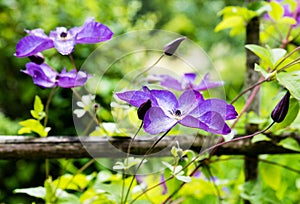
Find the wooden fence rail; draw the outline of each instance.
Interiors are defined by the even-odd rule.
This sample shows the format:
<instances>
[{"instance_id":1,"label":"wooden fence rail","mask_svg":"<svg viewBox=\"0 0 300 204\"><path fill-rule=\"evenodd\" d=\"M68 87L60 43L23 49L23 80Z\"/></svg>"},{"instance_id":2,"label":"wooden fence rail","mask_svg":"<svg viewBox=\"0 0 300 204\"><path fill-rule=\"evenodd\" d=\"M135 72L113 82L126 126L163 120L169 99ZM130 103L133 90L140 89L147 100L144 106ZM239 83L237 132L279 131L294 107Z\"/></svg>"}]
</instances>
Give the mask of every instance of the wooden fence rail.
<instances>
[{"instance_id":1,"label":"wooden fence rail","mask_svg":"<svg viewBox=\"0 0 300 204\"><path fill-rule=\"evenodd\" d=\"M128 146L130 142L130 138L126 137L111 137L57 136L51 136L44 138L38 138L26 136L0 136L0 159L35 159L58 158L88 158L92 157L103 158L103 157L110 158L124 157L127 151ZM277 143L286 136L278 137L272 137L271 141L264 141L253 143L249 140L244 140L228 143L218 148L215 153L217 155L247 155L252 156L262 154L272 154L295 153L299 153L289 149L285 149ZM171 147L178 143L182 149L188 148L200 152L203 146L207 147L207 144L216 144L217 138L198 136L197 137L191 136L168 136L160 141L153 150L153 154L148 156L169 156ZM139 138L134 141L131 148L131 153L135 155L144 155L147 151L158 138L153 138L147 139L143 138ZM300 144L300 135L292 135L298 142Z\"/></svg>"}]
</instances>

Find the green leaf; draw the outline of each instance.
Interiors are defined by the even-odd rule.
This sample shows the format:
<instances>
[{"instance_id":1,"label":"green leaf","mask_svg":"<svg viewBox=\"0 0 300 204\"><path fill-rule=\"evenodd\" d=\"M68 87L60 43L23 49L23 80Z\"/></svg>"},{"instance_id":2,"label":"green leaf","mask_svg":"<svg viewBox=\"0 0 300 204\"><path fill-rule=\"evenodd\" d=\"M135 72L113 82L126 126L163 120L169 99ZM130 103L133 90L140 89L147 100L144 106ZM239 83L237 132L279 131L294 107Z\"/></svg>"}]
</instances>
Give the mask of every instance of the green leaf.
<instances>
[{"instance_id":1,"label":"green leaf","mask_svg":"<svg viewBox=\"0 0 300 204\"><path fill-rule=\"evenodd\" d=\"M50 128L44 128L44 127L40 122L40 121L33 119L27 119L27 120L19 122L19 124L23 126L25 128L21 128L19 131L19 133L27 133L34 132L41 136L41 137L45 137L47 136L49 131L50 131Z\"/></svg>"},{"instance_id":2,"label":"green leaf","mask_svg":"<svg viewBox=\"0 0 300 204\"><path fill-rule=\"evenodd\" d=\"M261 141L268 141L271 139L266 136L262 134L259 134L257 135L251 139L251 143L253 143Z\"/></svg>"},{"instance_id":3,"label":"green leaf","mask_svg":"<svg viewBox=\"0 0 300 204\"><path fill-rule=\"evenodd\" d=\"M261 59L267 63L267 65L271 67L272 66L271 55L270 50L267 49L261 46L254 44L249 44L244 46L255 54Z\"/></svg>"},{"instance_id":4,"label":"green leaf","mask_svg":"<svg viewBox=\"0 0 300 204\"><path fill-rule=\"evenodd\" d=\"M39 96L37 95L35 96L34 105L34 111L39 112L43 112L44 108L43 104Z\"/></svg>"},{"instance_id":5,"label":"green leaf","mask_svg":"<svg viewBox=\"0 0 300 204\"><path fill-rule=\"evenodd\" d=\"M284 17L280 18L277 22L278 24L289 25L295 25L297 22L294 18L290 17Z\"/></svg>"},{"instance_id":6,"label":"green leaf","mask_svg":"<svg viewBox=\"0 0 300 204\"><path fill-rule=\"evenodd\" d=\"M296 140L293 138L289 137L279 142L279 145L283 146L284 148L300 152L300 146L297 140Z\"/></svg>"},{"instance_id":7,"label":"green leaf","mask_svg":"<svg viewBox=\"0 0 300 204\"><path fill-rule=\"evenodd\" d=\"M39 120L43 119L46 115L44 111L43 112L44 107L40 98L37 94L35 97L34 104L34 110L31 110L30 112L32 116L33 117L38 120Z\"/></svg>"},{"instance_id":8,"label":"green leaf","mask_svg":"<svg viewBox=\"0 0 300 204\"><path fill-rule=\"evenodd\" d=\"M299 102L294 98L290 98L289 105L288 113L287 114L285 118L281 123L277 123L274 127L274 131L280 130L286 127L287 127L292 124L292 123L296 118L299 112Z\"/></svg>"},{"instance_id":9,"label":"green leaf","mask_svg":"<svg viewBox=\"0 0 300 204\"><path fill-rule=\"evenodd\" d=\"M218 32L225 29L231 28L244 26L244 19L240 16L230 16L232 17L225 18L216 26L215 31L216 32Z\"/></svg>"},{"instance_id":10,"label":"green leaf","mask_svg":"<svg viewBox=\"0 0 300 204\"><path fill-rule=\"evenodd\" d=\"M266 70L259 65L255 63L255 65L254 70L262 74L265 78L268 77L268 72L266 72Z\"/></svg>"},{"instance_id":11,"label":"green leaf","mask_svg":"<svg viewBox=\"0 0 300 204\"><path fill-rule=\"evenodd\" d=\"M33 188L17 189L14 190L14 193L24 193L37 198L41 198L44 199L46 194L46 191L44 187L33 187Z\"/></svg>"},{"instance_id":12,"label":"green leaf","mask_svg":"<svg viewBox=\"0 0 300 204\"><path fill-rule=\"evenodd\" d=\"M81 190L87 187L89 183L93 178L94 177L93 175L87 176L83 174L78 174L74 176L70 174L66 174L53 181L53 183L57 188L62 189Z\"/></svg>"},{"instance_id":13,"label":"green leaf","mask_svg":"<svg viewBox=\"0 0 300 204\"><path fill-rule=\"evenodd\" d=\"M300 84L300 71L294 71L292 72L281 72L276 75L276 77L280 84L289 90L292 96L298 100L300 100L300 88L299 90Z\"/></svg>"},{"instance_id":14,"label":"green leaf","mask_svg":"<svg viewBox=\"0 0 300 204\"><path fill-rule=\"evenodd\" d=\"M272 1L271 3L270 1L271 11L270 10L269 15L273 20L277 21L279 20L283 17L284 11L283 7L277 2L276 1Z\"/></svg>"},{"instance_id":15,"label":"green leaf","mask_svg":"<svg viewBox=\"0 0 300 204\"><path fill-rule=\"evenodd\" d=\"M270 50L271 56L271 61L273 66L281 59L283 58L287 51L285 49L279 48L275 48Z\"/></svg>"}]
</instances>

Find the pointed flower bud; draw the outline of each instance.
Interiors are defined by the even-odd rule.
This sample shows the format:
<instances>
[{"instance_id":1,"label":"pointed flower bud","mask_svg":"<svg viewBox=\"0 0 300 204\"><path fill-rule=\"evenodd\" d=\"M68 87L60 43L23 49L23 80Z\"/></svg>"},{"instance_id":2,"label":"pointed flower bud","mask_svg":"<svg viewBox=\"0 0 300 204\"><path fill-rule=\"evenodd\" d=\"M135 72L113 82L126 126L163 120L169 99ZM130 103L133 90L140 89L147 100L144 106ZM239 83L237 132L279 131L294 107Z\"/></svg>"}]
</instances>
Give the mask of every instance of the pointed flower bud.
<instances>
[{"instance_id":1,"label":"pointed flower bud","mask_svg":"<svg viewBox=\"0 0 300 204\"><path fill-rule=\"evenodd\" d=\"M137 111L138 118L141 120L144 120L145 115L147 111L151 108L151 101L150 99L148 100L142 104L140 106Z\"/></svg>"},{"instance_id":2,"label":"pointed flower bud","mask_svg":"<svg viewBox=\"0 0 300 204\"><path fill-rule=\"evenodd\" d=\"M172 56L175 52L179 46L182 41L186 39L186 37L182 37L178 38L171 42L166 45L165 45L164 49L164 53L169 56Z\"/></svg>"},{"instance_id":3,"label":"pointed flower bud","mask_svg":"<svg viewBox=\"0 0 300 204\"><path fill-rule=\"evenodd\" d=\"M288 90L287 92L284 96L276 106L273 110L271 114L273 121L279 123L283 121L286 116L288 112L289 104L290 93Z\"/></svg>"}]
</instances>

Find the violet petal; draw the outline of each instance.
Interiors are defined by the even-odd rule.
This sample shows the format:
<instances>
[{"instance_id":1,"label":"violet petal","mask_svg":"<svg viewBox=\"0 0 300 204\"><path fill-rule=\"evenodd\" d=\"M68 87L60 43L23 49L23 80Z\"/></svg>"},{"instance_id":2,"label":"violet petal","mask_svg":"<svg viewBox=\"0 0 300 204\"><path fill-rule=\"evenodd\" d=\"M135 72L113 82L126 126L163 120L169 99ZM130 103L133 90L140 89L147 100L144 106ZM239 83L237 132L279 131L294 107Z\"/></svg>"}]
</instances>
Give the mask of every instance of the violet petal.
<instances>
[{"instance_id":1,"label":"violet petal","mask_svg":"<svg viewBox=\"0 0 300 204\"><path fill-rule=\"evenodd\" d=\"M159 107L151 107L147 112L144 118L144 130L150 134L158 134L164 132L165 132L177 124L177 120L173 118L168 117L163 110Z\"/></svg>"},{"instance_id":2,"label":"violet petal","mask_svg":"<svg viewBox=\"0 0 300 204\"><path fill-rule=\"evenodd\" d=\"M200 103L199 106L194 109L191 113L195 118L199 117L207 112L213 111L218 113L226 120L235 119L237 116L238 115L233 105L229 104L227 104L224 100L218 99L209 99Z\"/></svg>"},{"instance_id":3,"label":"violet petal","mask_svg":"<svg viewBox=\"0 0 300 204\"><path fill-rule=\"evenodd\" d=\"M182 89L181 83L176 79L168 75L162 75L158 76L160 77L160 84L165 87L175 89L173 90L177 90L181 91Z\"/></svg>"},{"instance_id":4,"label":"violet petal","mask_svg":"<svg viewBox=\"0 0 300 204\"><path fill-rule=\"evenodd\" d=\"M151 101L153 101L155 105L156 104L166 112L166 114L170 114L170 111L174 111L177 110L179 104L178 103L176 96L171 92L167 90L152 90L150 91L151 95Z\"/></svg>"},{"instance_id":5,"label":"violet petal","mask_svg":"<svg viewBox=\"0 0 300 204\"><path fill-rule=\"evenodd\" d=\"M58 85L59 86L63 88L71 88L84 85L87 80L89 76L84 72L80 71L78 72L74 69L68 72L67 73L65 67L59 75L59 78L57 83Z\"/></svg>"},{"instance_id":6,"label":"violet petal","mask_svg":"<svg viewBox=\"0 0 300 204\"><path fill-rule=\"evenodd\" d=\"M181 96L179 97L178 102L179 100L179 105L178 109L184 114L187 114L196 108L198 104L202 101L204 101L203 97L199 92L192 90L186 90L188 91L183 92Z\"/></svg>"},{"instance_id":7,"label":"violet petal","mask_svg":"<svg viewBox=\"0 0 300 204\"><path fill-rule=\"evenodd\" d=\"M150 99L150 93L148 92L137 90L132 90L134 91L117 92L116 95L118 98L127 102L131 105L137 107L139 107L149 99Z\"/></svg>"},{"instance_id":8,"label":"violet petal","mask_svg":"<svg viewBox=\"0 0 300 204\"><path fill-rule=\"evenodd\" d=\"M210 76L208 72L203 78L200 84L194 87L195 90L202 91L213 88L225 85L223 81L210 81Z\"/></svg>"},{"instance_id":9,"label":"violet petal","mask_svg":"<svg viewBox=\"0 0 300 204\"><path fill-rule=\"evenodd\" d=\"M81 28L81 30L77 33L76 42L76 43L81 44L85 44L83 43L89 44L96 43L108 40L112 38L113 33L108 27L98 22L94 22L93 18L88 18L85 23Z\"/></svg>"},{"instance_id":10,"label":"violet petal","mask_svg":"<svg viewBox=\"0 0 300 204\"><path fill-rule=\"evenodd\" d=\"M25 57L29 56L34 55L39 52L41 52L47 49L54 47L52 40L48 38L45 38L37 36L26 36L19 41L16 46L16 51L15 56L20 57Z\"/></svg>"},{"instance_id":11,"label":"violet petal","mask_svg":"<svg viewBox=\"0 0 300 204\"><path fill-rule=\"evenodd\" d=\"M56 78L58 74L58 73L49 66L47 64L43 64L39 65L32 62L30 62L26 64L26 70L20 70L24 73L32 77L35 84L39 86L44 88L48 88L55 87L56 85Z\"/></svg>"}]
</instances>

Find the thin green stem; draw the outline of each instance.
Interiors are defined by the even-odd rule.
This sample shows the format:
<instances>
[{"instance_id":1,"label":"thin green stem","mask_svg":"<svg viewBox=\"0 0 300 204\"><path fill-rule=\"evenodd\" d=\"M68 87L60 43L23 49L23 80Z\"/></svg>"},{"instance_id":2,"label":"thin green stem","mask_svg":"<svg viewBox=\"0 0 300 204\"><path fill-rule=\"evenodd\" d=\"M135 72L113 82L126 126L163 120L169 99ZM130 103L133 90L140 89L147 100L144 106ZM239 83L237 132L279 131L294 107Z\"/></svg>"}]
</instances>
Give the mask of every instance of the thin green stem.
<instances>
[{"instance_id":1,"label":"thin green stem","mask_svg":"<svg viewBox=\"0 0 300 204\"><path fill-rule=\"evenodd\" d=\"M131 180L127 191L126 194L125 198L123 203L125 204L128 198L129 194L130 191L133 184L134 178L135 180L135 175L136 175L139 169L145 160L147 155L151 153L155 146L170 132L171 128L170 129L166 131L163 135L158 138L147 151L144 155L141 161L135 170Z\"/></svg>"},{"instance_id":2,"label":"thin green stem","mask_svg":"<svg viewBox=\"0 0 300 204\"><path fill-rule=\"evenodd\" d=\"M56 92L57 88L58 87L56 87L52 89L48 97L45 108L45 112L44 125L43 123L44 128L46 127L48 120L48 116L50 103L53 97L55 92Z\"/></svg>"},{"instance_id":3,"label":"thin green stem","mask_svg":"<svg viewBox=\"0 0 300 204\"><path fill-rule=\"evenodd\" d=\"M300 57L297 58L291 62L287 64L278 70L277 72L279 72L288 68L297 64L299 64L300 60Z\"/></svg>"},{"instance_id":4,"label":"thin green stem","mask_svg":"<svg viewBox=\"0 0 300 204\"><path fill-rule=\"evenodd\" d=\"M128 146L126 158L128 163L128 157L129 157L132 144L138 134L143 126L144 123L143 122L142 120L141 124L131 140ZM122 202L124 196L125 184L125 173L126 173L123 169L122 174L122 186L121 201ZM126 167L129 164L125 164Z\"/></svg>"},{"instance_id":5,"label":"thin green stem","mask_svg":"<svg viewBox=\"0 0 300 204\"><path fill-rule=\"evenodd\" d=\"M279 63L275 66L273 70L271 70L271 72L275 71L283 62L296 52L300 49L300 46L297 47L289 53L283 58L281 59Z\"/></svg>"},{"instance_id":6,"label":"thin green stem","mask_svg":"<svg viewBox=\"0 0 300 204\"><path fill-rule=\"evenodd\" d=\"M137 79L139 79L141 75L147 72L153 68L154 66L158 64L161 59L165 56L164 52L154 63L147 68L145 69L135 77L132 83L133 85L135 83Z\"/></svg>"},{"instance_id":7,"label":"thin green stem","mask_svg":"<svg viewBox=\"0 0 300 204\"><path fill-rule=\"evenodd\" d=\"M76 70L78 70L74 59L72 54L70 54L68 55L72 64Z\"/></svg>"}]
</instances>

